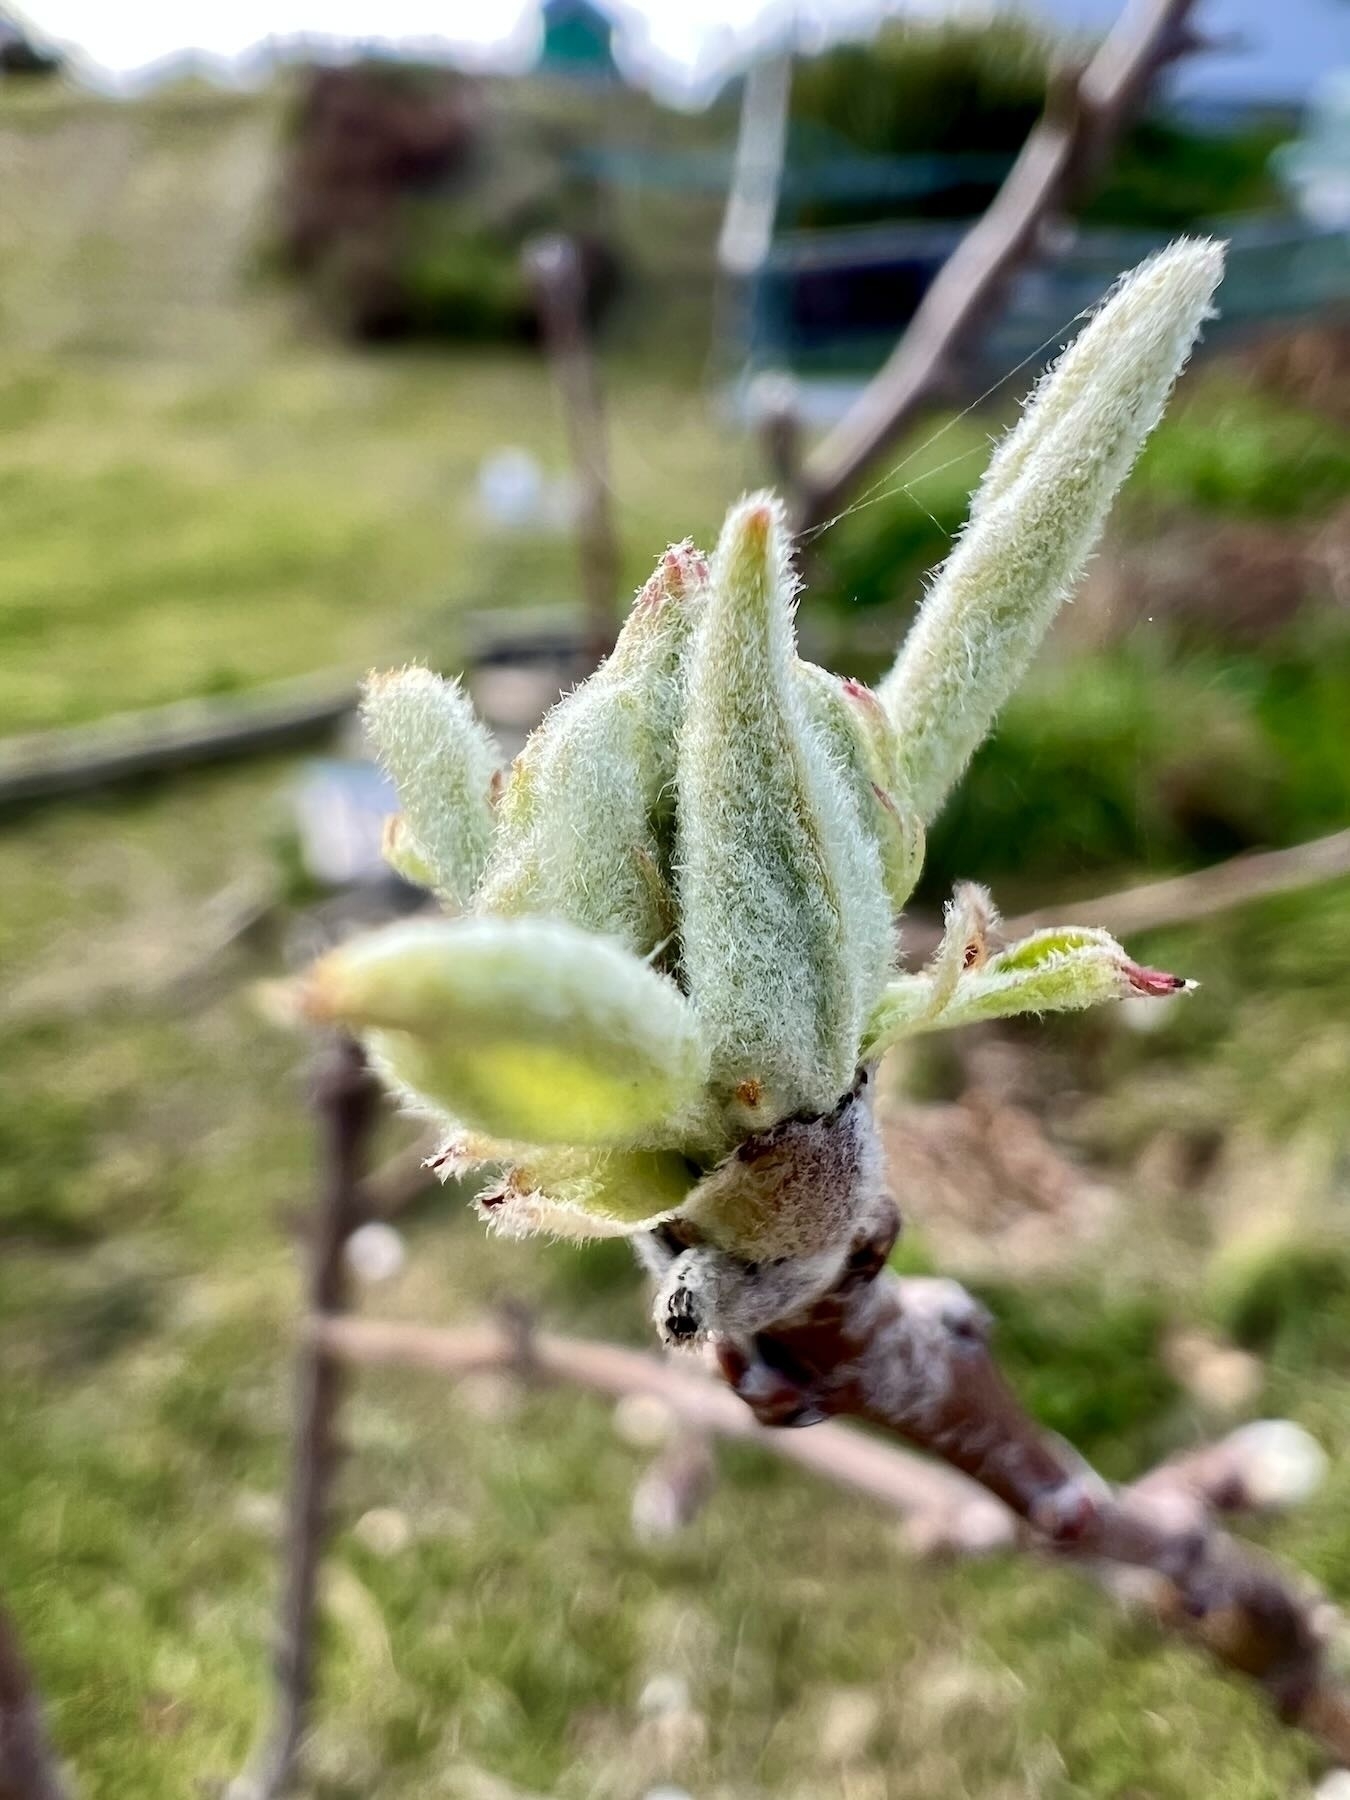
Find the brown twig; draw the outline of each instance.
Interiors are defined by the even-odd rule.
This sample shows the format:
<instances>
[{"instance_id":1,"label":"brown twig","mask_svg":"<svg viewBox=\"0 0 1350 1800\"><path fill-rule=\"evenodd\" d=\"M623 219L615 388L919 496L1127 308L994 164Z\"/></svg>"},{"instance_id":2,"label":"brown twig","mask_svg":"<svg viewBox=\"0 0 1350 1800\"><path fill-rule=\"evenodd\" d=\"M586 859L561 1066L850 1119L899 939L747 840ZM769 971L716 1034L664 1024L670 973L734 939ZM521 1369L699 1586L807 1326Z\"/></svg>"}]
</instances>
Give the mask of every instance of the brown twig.
<instances>
[{"instance_id":1,"label":"brown twig","mask_svg":"<svg viewBox=\"0 0 1350 1800\"><path fill-rule=\"evenodd\" d=\"M313 1690L318 1571L327 1525L327 1505L338 1458L337 1416L343 1388L343 1365L313 1334L302 1343L298 1354L293 1460L287 1522L284 1583L275 1653L276 1712L254 1776L246 1785L251 1800L269 1800L285 1791L294 1772ZM343 1252L348 1237L362 1220L361 1171L376 1110L376 1091L358 1045L346 1038L337 1041L316 1085L315 1106L323 1132L324 1182L310 1242L308 1305L313 1316L332 1320L342 1313L348 1294Z\"/></svg>"},{"instance_id":2,"label":"brown twig","mask_svg":"<svg viewBox=\"0 0 1350 1800\"><path fill-rule=\"evenodd\" d=\"M1198 921L1246 903L1350 875L1350 833L1348 829L1284 849L1242 855L1194 873L1129 888L1073 907L1118 936ZM1007 930L1020 937L1063 918L1065 907L1036 909L1009 922Z\"/></svg>"},{"instance_id":3,"label":"brown twig","mask_svg":"<svg viewBox=\"0 0 1350 1800\"><path fill-rule=\"evenodd\" d=\"M618 1399L638 1394L658 1399L686 1424L727 1439L760 1443L784 1459L894 1509L922 1513L960 1506L981 1496L971 1483L938 1465L896 1455L892 1448L835 1424L807 1433L781 1433L760 1425L734 1395L687 1362L678 1365L647 1352L537 1330L531 1338L531 1372L537 1379L563 1382ZM454 1329L346 1316L310 1318L306 1336L336 1359L363 1366L393 1366L458 1377L477 1372L519 1366L515 1335L505 1326L494 1322Z\"/></svg>"},{"instance_id":4,"label":"brown twig","mask_svg":"<svg viewBox=\"0 0 1350 1800\"><path fill-rule=\"evenodd\" d=\"M1045 247L1047 225L1092 180L1127 121L1137 111L1161 67L1192 44L1184 28L1194 0L1133 0L1077 81L1052 85L1045 112L1028 137L995 200L959 244L933 282L895 350L843 420L807 458L795 498L794 523L799 533L824 524L843 504L862 472L909 428L950 378L954 363L1006 293L1012 277Z\"/></svg>"},{"instance_id":5,"label":"brown twig","mask_svg":"<svg viewBox=\"0 0 1350 1800\"><path fill-rule=\"evenodd\" d=\"M1224 1534L1213 1522L1210 1508L1245 1504L1234 1457L1220 1445L1165 1466L1116 1495L1067 1448L1046 1438L1022 1411L992 1362L983 1313L956 1284L878 1274L874 1246L866 1246L851 1276L809 1315L757 1340L751 1352L723 1349L723 1368L756 1417L703 1375L639 1351L539 1333L532 1339L532 1374L615 1396L651 1395L695 1429L761 1445L795 1464L921 1520L980 1519L969 1536L982 1547L1013 1538L990 1494L1032 1528L1032 1543L1083 1564L1115 1587L1129 1570L1148 1578L1129 1590L1167 1627L1184 1631L1226 1666L1259 1681L1285 1719L1303 1726L1339 1759L1350 1760L1350 1695L1326 1664L1320 1603L1275 1564ZM310 1320L309 1336L333 1356L361 1365L388 1364L454 1375L518 1364L512 1333L492 1325L452 1331L397 1323L321 1318ZM808 1431L783 1431L781 1425L849 1412L942 1460L930 1463L831 1420Z\"/></svg>"},{"instance_id":6,"label":"brown twig","mask_svg":"<svg viewBox=\"0 0 1350 1800\"><path fill-rule=\"evenodd\" d=\"M67 1800L68 1793L48 1737L36 1685L20 1647L15 1629L5 1609L0 1605L0 1800Z\"/></svg>"},{"instance_id":7,"label":"brown twig","mask_svg":"<svg viewBox=\"0 0 1350 1800\"><path fill-rule=\"evenodd\" d=\"M584 278L578 249L571 239L559 235L536 240L526 248L526 268L534 287L544 334L548 345L579 488L578 546L586 617L587 648L594 662L602 659L613 646L616 627L615 611L620 583L620 561L607 465L605 423L599 378L586 321Z\"/></svg>"},{"instance_id":8,"label":"brown twig","mask_svg":"<svg viewBox=\"0 0 1350 1800\"><path fill-rule=\"evenodd\" d=\"M1139 885L1094 898L1038 908L1005 921L1000 929L1006 938L1017 939L1072 916L1121 937L1201 920L1250 902L1350 876L1350 828L1280 850L1244 854L1193 873ZM922 961L936 949L942 932L933 921L906 918L905 947L911 961Z\"/></svg>"},{"instance_id":9,"label":"brown twig","mask_svg":"<svg viewBox=\"0 0 1350 1800\"><path fill-rule=\"evenodd\" d=\"M1177 1505L1175 1494L1113 1493L1067 1446L1042 1434L1018 1404L993 1363L983 1311L955 1283L903 1281L877 1269L885 1244L859 1244L854 1268L822 1302L757 1339L752 1351L723 1352L724 1371L764 1423L850 1414L935 1455L997 1495L1045 1542L1080 1558L1150 1573L1158 1616L1197 1640L1223 1664L1258 1681L1284 1720L1303 1726L1341 1760L1350 1762L1350 1691L1327 1663L1321 1605L1276 1565L1222 1533L1201 1504Z\"/></svg>"}]
</instances>

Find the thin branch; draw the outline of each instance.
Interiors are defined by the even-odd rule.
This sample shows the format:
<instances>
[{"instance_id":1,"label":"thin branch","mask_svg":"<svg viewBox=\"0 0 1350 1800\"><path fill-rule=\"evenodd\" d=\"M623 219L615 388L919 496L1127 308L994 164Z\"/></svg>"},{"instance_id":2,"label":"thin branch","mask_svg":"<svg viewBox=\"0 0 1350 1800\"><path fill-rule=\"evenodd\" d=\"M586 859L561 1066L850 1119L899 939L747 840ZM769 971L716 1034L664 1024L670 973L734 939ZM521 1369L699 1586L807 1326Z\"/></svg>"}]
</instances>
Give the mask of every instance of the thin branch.
<instances>
[{"instance_id":1,"label":"thin branch","mask_svg":"<svg viewBox=\"0 0 1350 1800\"><path fill-rule=\"evenodd\" d=\"M995 200L959 244L930 287L895 350L843 420L806 460L793 523L799 533L826 522L844 503L863 471L908 429L950 377L954 362L1005 295L1013 276L1045 248L1046 226L1091 180L1131 116L1139 109L1161 67L1193 43L1184 29L1194 0L1133 0L1076 83L1051 90L1044 115L1031 132Z\"/></svg>"},{"instance_id":2,"label":"thin branch","mask_svg":"<svg viewBox=\"0 0 1350 1800\"><path fill-rule=\"evenodd\" d=\"M724 275L741 281L756 275L769 254L779 203L787 144L792 67L790 48L755 59L745 76L733 168L717 250L717 264Z\"/></svg>"},{"instance_id":3,"label":"thin branch","mask_svg":"<svg viewBox=\"0 0 1350 1800\"><path fill-rule=\"evenodd\" d=\"M1311 1732L1341 1761L1350 1761L1350 1691L1327 1661L1325 1605L1277 1565L1222 1533L1201 1506L1177 1506L1175 1493L1113 1492L1067 1445L1043 1435L1004 1383L988 1348L988 1321L977 1303L952 1281L903 1281L881 1269L888 1243L859 1243L852 1267L830 1296L755 1340L752 1350L723 1349L723 1371L766 1423L849 1414L940 1458L1003 1499L1045 1542L1077 1558L1148 1572L1159 1617L1203 1645L1220 1663L1257 1681L1284 1720Z\"/></svg>"},{"instance_id":4,"label":"thin branch","mask_svg":"<svg viewBox=\"0 0 1350 1800\"><path fill-rule=\"evenodd\" d=\"M0 1800L68 1800L69 1793L48 1738L36 1684L21 1650L15 1629L5 1609L0 1605Z\"/></svg>"},{"instance_id":5,"label":"thin branch","mask_svg":"<svg viewBox=\"0 0 1350 1800\"><path fill-rule=\"evenodd\" d=\"M1246 903L1350 875L1350 833L1348 829L1281 850L1245 854L1193 873L1123 890L1072 907L1118 937L1207 918ZM1037 909L1010 921L1005 929L1019 937L1064 918L1065 907Z\"/></svg>"},{"instance_id":6,"label":"thin branch","mask_svg":"<svg viewBox=\"0 0 1350 1800\"><path fill-rule=\"evenodd\" d=\"M0 740L0 807L22 806L154 775L294 746L329 732L356 706L356 687L348 675L326 673L264 685L243 695L193 699L133 713L114 715L92 724L60 728Z\"/></svg>"},{"instance_id":7,"label":"thin branch","mask_svg":"<svg viewBox=\"0 0 1350 1800\"><path fill-rule=\"evenodd\" d=\"M871 1276L865 1269L804 1321L756 1344L753 1356L723 1353L724 1366L756 1417L694 1367L679 1367L648 1352L539 1332L523 1353L520 1332L494 1323L456 1330L350 1318L311 1318L307 1335L329 1354L353 1365L408 1367L453 1377L504 1367L615 1397L657 1397L687 1427L756 1446L940 1531L926 1538L956 1548L1012 1544L1018 1517L1033 1527L1032 1546L1079 1564L1167 1626L1199 1642L1221 1663L1260 1682L1284 1718L1314 1735L1339 1760L1350 1760L1350 1693L1326 1666L1322 1602L1269 1560L1217 1529L1210 1512L1260 1505L1238 1435L1163 1465L1117 1496L1066 1447L1047 1440L1023 1413L991 1362L983 1313L954 1282ZM930 1461L829 1419L808 1431L783 1430L782 1423L814 1419L821 1411L850 1412L943 1460Z\"/></svg>"},{"instance_id":8,"label":"thin branch","mask_svg":"<svg viewBox=\"0 0 1350 1800\"><path fill-rule=\"evenodd\" d=\"M759 1444L787 1461L891 1508L920 1513L948 1509L984 1499L972 1483L944 1467L897 1454L891 1447L835 1424L814 1431L786 1433L760 1425L736 1396L701 1372L691 1360L682 1367L648 1352L540 1331L531 1334L525 1371L531 1378L566 1383L615 1398L642 1396L659 1400L684 1422L725 1439ZM518 1335L505 1325L492 1322L452 1329L347 1316L310 1318L306 1337L334 1358L363 1366L396 1366L456 1377L487 1370L521 1367Z\"/></svg>"},{"instance_id":9,"label":"thin branch","mask_svg":"<svg viewBox=\"0 0 1350 1800\"><path fill-rule=\"evenodd\" d=\"M285 1559L285 1578L275 1655L276 1713L255 1774L239 1786L254 1800L271 1800L285 1791L294 1774L314 1684L318 1570L327 1528L328 1502L338 1460L337 1418L343 1390L343 1365L313 1336L300 1346ZM321 1318L336 1318L346 1305L348 1281L343 1252L347 1239L363 1218L361 1171L376 1113L377 1093L358 1045L346 1038L338 1040L316 1086L315 1107L323 1132L324 1186L313 1223L308 1284L308 1309Z\"/></svg>"},{"instance_id":10,"label":"thin branch","mask_svg":"<svg viewBox=\"0 0 1350 1800\"><path fill-rule=\"evenodd\" d=\"M526 268L534 286L545 339L548 346L579 488L578 546L586 619L587 650L597 663L613 648L620 577L620 561L607 464L605 423L599 378L587 325L583 271L577 245L565 236L553 236L531 242L526 251Z\"/></svg>"},{"instance_id":11,"label":"thin branch","mask_svg":"<svg viewBox=\"0 0 1350 1800\"><path fill-rule=\"evenodd\" d=\"M1081 901L1068 901L1033 910L1003 922L1002 934L1011 941L1071 917L1109 931L1119 938L1167 927L1190 924L1248 903L1350 876L1350 833L1350 828L1284 849L1243 854L1194 873L1143 884ZM911 961L921 962L936 949L942 932L935 922L906 917L905 944Z\"/></svg>"}]
</instances>

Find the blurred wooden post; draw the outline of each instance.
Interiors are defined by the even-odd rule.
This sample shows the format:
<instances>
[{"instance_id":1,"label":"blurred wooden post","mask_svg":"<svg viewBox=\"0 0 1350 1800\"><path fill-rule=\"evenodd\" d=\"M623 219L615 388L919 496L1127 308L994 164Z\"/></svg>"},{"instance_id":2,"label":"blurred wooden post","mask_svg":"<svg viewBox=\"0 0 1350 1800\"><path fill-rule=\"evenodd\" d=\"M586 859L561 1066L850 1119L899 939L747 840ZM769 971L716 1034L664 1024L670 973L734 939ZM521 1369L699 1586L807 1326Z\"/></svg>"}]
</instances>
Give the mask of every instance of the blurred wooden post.
<instances>
[{"instance_id":1,"label":"blurred wooden post","mask_svg":"<svg viewBox=\"0 0 1350 1800\"><path fill-rule=\"evenodd\" d=\"M47 1736L39 1695L6 1610L0 1605L0 1800L68 1800L68 1792Z\"/></svg>"},{"instance_id":2,"label":"blurred wooden post","mask_svg":"<svg viewBox=\"0 0 1350 1800\"><path fill-rule=\"evenodd\" d=\"M343 1365L309 1335L299 1347L290 1493L286 1531L284 1583L275 1651L276 1710L255 1777L232 1790L248 1800L273 1800L290 1786L298 1760L314 1686L319 1566L328 1526L328 1504L339 1455L337 1419L345 1381ZM348 1283L344 1254L348 1238L366 1216L361 1176L367 1144L376 1114L377 1092L357 1043L341 1037L319 1076L313 1102L322 1133L324 1165L321 1197L312 1221L307 1301L310 1313L331 1320L347 1309Z\"/></svg>"},{"instance_id":3,"label":"blurred wooden post","mask_svg":"<svg viewBox=\"0 0 1350 1800\"><path fill-rule=\"evenodd\" d=\"M717 267L713 327L714 351L729 373L733 365L724 354L727 345L738 360L741 346L748 344L753 358L755 313L763 271L770 253L779 210L786 155L792 71L791 48L753 61L745 75L737 136L725 209L716 252ZM768 420L762 420L776 482L787 499L795 495L796 442L775 442ZM792 479L784 479L775 449L785 447L793 462Z\"/></svg>"},{"instance_id":4,"label":"blurred wooden post","mask_svg":"<svg viewBox=\"0 0 1350 1800\"><path fill-rule=\"evenodd\" d=\"M1006 295L1013 278L1036 256L1046 253L1048 226L1098 174L1127 124L1140 110L1162 68L1199 44L1187 26L1195 0L1131 0L1089 64L1076 77L1063 73L1051 83L1045 110L991 205L971 227L936 276L890 357L840 422L804 461L792 519L797 532L819 532L848 502L848 496L867 468L914 424L949 379L956 359L968 350Z\"/></svg>"},{"instance_id":5,"label":"blurred wooden post","mask_svg":"<svg viewBox=\"0 0 1350 1800\"><path fill-rule=\"evenodd\" d=\"M572 459L579 484L578 542L587 652L598 663L614 646L620 577L620 561L607 464L605 420L598 370L586 321L584 277L578 248L570 238L559 235L534 240L525 248L525 266L536 295L540 320L561 402Z\"/></svg>"},{"instance_id":6,"label":"blurred wooden post","mask_svg":"<svg viewBox=\"0 0 1350 1800\"><path fill-rule=\"evenodd\" d=\"M719 273L730 280L742 282L756 278L769 254L779 203L786 151L791 79L791 51L787 50L753 61L744 80L738 135L726 206L717 249Z\"/></svg>"},{"instance_id":7,"label":"blurred wooden post","mask_svg":"<svg viewBox=\"0 0 1350 1800\"><path fill-rule=\"evenodd\" d=\"M768 371L755 379L752 388L752 406L764 451L776 487L789 504L794 503L800 477L802 454L802 438L798 386L787 371Z\"/></svg>"}]
</instances>

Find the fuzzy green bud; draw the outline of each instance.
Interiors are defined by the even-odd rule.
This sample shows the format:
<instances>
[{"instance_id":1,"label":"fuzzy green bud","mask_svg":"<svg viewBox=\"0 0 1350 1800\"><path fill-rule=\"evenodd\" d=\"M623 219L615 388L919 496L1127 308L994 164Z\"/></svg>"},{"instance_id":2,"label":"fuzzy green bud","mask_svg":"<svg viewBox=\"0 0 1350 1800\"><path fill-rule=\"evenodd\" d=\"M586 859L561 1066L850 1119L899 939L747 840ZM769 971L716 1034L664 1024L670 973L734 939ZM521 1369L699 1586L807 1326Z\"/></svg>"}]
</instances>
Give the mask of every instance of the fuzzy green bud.
<instances>
[{"instance_id":1,"label":"fuzzy green bud","mask_svg":"<svg viewBox=\"0 0 1350 1800\"><path fill-rule=\"evenodd\" d=\"M477 1195L476 1206L482 1218L501 1236L522 1236L540 1234L578 1239L633 1236L674 1216L686 1202L695 1178L688 1163L675 1152L641 1151L584 1151L560 1149L527 1152L504 1169L500 1178Z\"/></svg>"},{"instance_id":2,"label":"fuzzy green bud","mask_svg":"<svg viewBox=\"0 0 1350 1800\"><path fill-rule=\"evenodd\" d=\"M924 820L932 819L1026 669L1056 612L1076 581L1103 528L1111 502L1154 426L1206 316L1223 267L1223 247L1211 241L1182 241L1145 263L1122 282L1039 389L1019 425L996 456L962 539L941 572L880 692L906 750L914 802Z\"/></svg>"},{"instance_id":3,"label":"fuzzy green bud","mask_svg":"<svg viewBox=\"0 0 1350 1800\"><path fill-rule=\"evenodd\" d=\"M354 940L319 960L301 988L301 1009L315 1020L338 1023L362 1034L383 1073L425 1108L507 1142L588 1146L677 1144L696 1110L706 1081L707 1062L697 1018L674 984L610 941L560 923L537 920L467 919L406 923Z\"/></svg>"},{"instance_id":4,"label":"fuzzy green bud","mask_svg":"<svg viewBox=\"0 0 1350 1800\"><path fill-rule=\"evenodd\" d=\"M714 557L710 594L690 652L687 703L677 762L677 865L684 981L705 1026L712 1057L714 1096L734 1137L796 1111L827 1111L851 1081L862 1024L892 958L891 916L876 841L862 831L834 753L810 720L796 666L792 577L781 507L760 495L731 510Z\"/></svg>"},{"instance_id":5,"label":"fuzzy green bud","mask_svg":"<svg viewBox=\"0 0 1350 1800\"><path fill-rule=\"evenodd\" d=\"M891 908L898 915L910 897L921 872L925 841L923 824L909 800L907 778L898 737L876 693L859 681L839 676L810 662L798 661L797 670L808 714L837 756L864 830L876 839Z\"/></svg>"},{"instance_id":6,"label":"fuzzy green bud","mask_svg":"<svg viewBox=\"0 0 1350 1800\"><path fill-rule=\"evenodd\" d=\"M529 740L515 764L501 800L499 829L476 906L482 913L547 915L612 936L643 956L669 941L675 929L670 873L675 744L682 701L683 658L692 622L703 602L707 573L703 558L687 543L668 549L636 600L611 656L591 678L559 702Z\"/></svg>"},{"instance_id":7,"label":"fuzzy green bud","mask_svg":"<svg viewBox=\"0 0 1350 1800\"><path fill-rule=\"evenodd\" d=\"M465 908L486 864L493 824L492 787L502 758L459 683L445 681L424 668L412 667L368 679L361 707L362 722L382 764L396 785L403 808L400 825L386 836L386 856L398 872L418 884L430 887L455 911Z\"/></svg>"}]
</instances>

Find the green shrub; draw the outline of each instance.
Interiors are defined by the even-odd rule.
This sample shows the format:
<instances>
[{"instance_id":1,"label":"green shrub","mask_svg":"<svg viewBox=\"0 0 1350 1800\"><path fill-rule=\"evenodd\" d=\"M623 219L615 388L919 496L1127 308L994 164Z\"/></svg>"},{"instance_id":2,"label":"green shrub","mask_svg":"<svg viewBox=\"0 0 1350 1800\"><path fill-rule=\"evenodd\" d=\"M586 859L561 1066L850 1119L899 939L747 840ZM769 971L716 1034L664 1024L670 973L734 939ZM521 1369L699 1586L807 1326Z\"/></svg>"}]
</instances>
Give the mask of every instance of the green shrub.
<instances>
[{"instance_id":1,"label":"green shrub","mask_svg":"<svg viewBox=\"0 0 1350 1800\"><path fill-rule=\"evenodd\" d=\"M1217 1325L1243 1347L1259 1353L1285 1368L1350 1367L1350 1257L1343 1248L1297 1241L1281 1241L1221 1257L1210 1283L1210 1310Z\"/></svg>"},{"instance_id":2,"label":"green shrub","mask_svg":"<svg viewBox=\"0 0 1350 1800\"><path fill-rule=\"evenodd\" d=\"M1317 514L1342 501L1350 490L1350 432L1312 414L1283 406L1227 380L1213 381L1189 405L1176 409L1141 457L1134 491L1141 496L1223 513L1266 518L1290 518Z\"/></svg>"},{"instance_id":3,"label":"green shrub","mask_svg":"<svg viewBox=\"0 0 1350 1800\"><path fill-rule=\"evenodd\" d=\"M958 20L892 22L868 42L840 44L815 57L799 59L793 74L793 116L821 127L860 151L876 155L1014 153L1041 110L1053 38L1023 19L1006 18L972 24Z\"/></svg>"},{"instance_id":4,"label":"green shrub","mask_svg":"<svg viewBox=\"0 0 1350 1800\"><path fill-rule=\"evenodd\" d=\"M1114 1479L1136 1474L1165 1443L1166 1419L1179 1394L1161 1359L1161 1341L1166 1319L1160 1303L1150 1296L1110 1296L1088 1285L1023 1287L985 1284L979 1294L995 1318L999 1359L1024 1404L1045 1427L1064 1436Z\"/></svg>"},{"instance_id":5,"label":"green shrub","mask_svg":"<svg viewBox=\"0 0 1350 1800\"><path fill-rule=\"evenodd\" d=\"M935 175L932 191L906 199L816 202L802 211L801 223L820 225L894 216L969 216L983 210L1001 178L996 161L1013 158L1044 107L1049 69L1087 49L1082 41L1064 41L1026 17L1001 15L995 18L891 21L870 41L841 44L796 64L792 103L794 119L828 135L826 143L803 144L800 156L836 154L840 147L878 157L952 156L993 158L996 167ZM1274 119L1233 132L1196 131L1173 120L1143 120L1127 132L1100 184L1077 209L1093 225L1176 230L1223 214L1273 206L1280 191L1269 167L1271 151L1292 133L1292 123Z\"/></svg>"}]
</instances>

